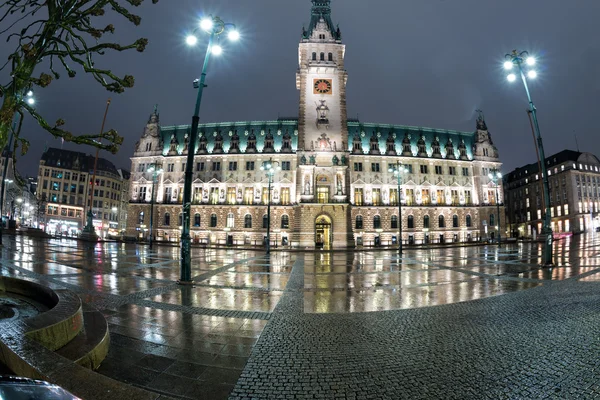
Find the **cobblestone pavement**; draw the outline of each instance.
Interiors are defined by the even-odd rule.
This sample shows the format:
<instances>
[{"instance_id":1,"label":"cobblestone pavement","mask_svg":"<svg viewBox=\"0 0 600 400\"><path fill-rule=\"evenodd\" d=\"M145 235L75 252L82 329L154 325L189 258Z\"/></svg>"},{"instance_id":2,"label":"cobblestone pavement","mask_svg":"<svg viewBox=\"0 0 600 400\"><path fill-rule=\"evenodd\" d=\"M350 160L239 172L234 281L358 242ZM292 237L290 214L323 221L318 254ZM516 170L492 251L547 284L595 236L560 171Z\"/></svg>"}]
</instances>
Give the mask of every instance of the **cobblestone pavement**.
<instances>
[{"instance_id":1,"label":"cobblestone pavement","mask_svg":"<svg viewBox=\"0 0 600 400\"><path fill-rule=\"evenodd\" d=\"M395 251L361 252L273 252L270 258L256 251L192 249L194 288L175 285L179 272L179 248L158 246L152 251L143 246L110 243L93 245L70 240L47 240L4 236L0 274L27 277L55 287L67 287L104 312L110 325L111 349L99 372L124 382L175 397L219 399L230 398L479 398L594 397L600 390L595 364L598 356L598 319L599 241L596 236L562 240L557 246L557 268L540 270L537 245L484 246L406 251L401 260Z\"/></svg>"}]
</instances>

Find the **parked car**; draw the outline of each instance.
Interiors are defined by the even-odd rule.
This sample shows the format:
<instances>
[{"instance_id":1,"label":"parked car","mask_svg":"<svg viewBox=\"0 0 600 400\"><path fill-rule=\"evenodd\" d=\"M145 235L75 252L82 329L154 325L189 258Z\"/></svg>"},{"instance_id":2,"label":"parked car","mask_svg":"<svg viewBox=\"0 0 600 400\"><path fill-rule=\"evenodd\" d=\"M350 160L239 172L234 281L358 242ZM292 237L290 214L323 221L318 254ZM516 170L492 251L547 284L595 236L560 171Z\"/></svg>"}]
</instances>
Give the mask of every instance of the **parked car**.
<instances>
[{"instance_id":1,"label":"parked car","mask_svg":"<svg viewBox=\"0 0 600 400\"><path fill-rule=\"evenodd\" d=\"M21 400L28 400L32 399L41 400L82 400L56 385L47 382L14 376L0 375L0 399Z\"/></svg>"}]
</instances>

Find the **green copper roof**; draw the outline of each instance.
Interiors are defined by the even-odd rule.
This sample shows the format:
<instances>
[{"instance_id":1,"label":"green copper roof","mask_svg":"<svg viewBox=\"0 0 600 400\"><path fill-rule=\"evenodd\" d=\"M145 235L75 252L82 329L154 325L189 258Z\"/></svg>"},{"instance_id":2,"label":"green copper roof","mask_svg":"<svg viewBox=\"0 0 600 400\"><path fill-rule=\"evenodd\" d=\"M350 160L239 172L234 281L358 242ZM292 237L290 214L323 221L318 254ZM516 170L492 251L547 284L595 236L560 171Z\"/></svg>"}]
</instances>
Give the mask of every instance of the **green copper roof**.
<instances>
[{"instance_id":1,"label":"green copper roof","mask_svg":"<svg viewBox=\"0 0 600 400\"><path fill-rule=\"evenodd\" d=\"M307 31L303 31L303 38L306 39L310 38L319 21L320 21L322 17L327 24L330 32L335 40L341 40L341 34L339 30L335 28L331 18L331 11L330 0L312 0L313 5L311 11L311 19L309 27Z\"/></svg>"}]
</instances>

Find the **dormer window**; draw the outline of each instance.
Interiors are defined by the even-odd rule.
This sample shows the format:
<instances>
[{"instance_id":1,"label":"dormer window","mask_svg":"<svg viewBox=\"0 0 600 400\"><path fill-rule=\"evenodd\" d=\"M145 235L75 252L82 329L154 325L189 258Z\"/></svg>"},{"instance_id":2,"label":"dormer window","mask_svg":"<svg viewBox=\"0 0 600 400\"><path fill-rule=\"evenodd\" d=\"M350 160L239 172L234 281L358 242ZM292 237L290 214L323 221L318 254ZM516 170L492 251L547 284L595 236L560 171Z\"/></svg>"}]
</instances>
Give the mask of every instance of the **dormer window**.
<instances>
[{"instance_id":1,"label":"dormer window","mask_svg":"<svg viewBox=\"0 0 600 400\"><path fill-rule=\"evenodd\" d=\"M432 156L437 158L441 158L440 146L438 138L436 137L432 143Z\"/></svg>"},{"instance_id":2,"label":"dormer window","mask_svg":"<svg viewBox=\"0 0 600 400\"><path fill-rule=\"evenodd\" d=\"M264 146L263 148L263 152L274 152L274 146L273 142L274 142L273 136L270 130L269 130L265 138Z\"/></svg>"},{"instance_id":3,"label":"dormer window","mask_svg":"<svg viewBox=\"0 0 600 400\"><path fill-rule=\"evenodd\" d=\"M240 149L239 148L239 137L236 132L232 137L231 140L230 148L229 149L229 153L239 153Z\"/></svg>"},{"instance_id":4,"label":"dormer window","mask_svg":"<svg viewBox=\"0 0 600 400\"><path fill-rule=\"evenodd\" d=\"M283 137L281 152L290 152L292 151L291 146L291 137L288 131L286 129L286 132L284 136Z\"/></svg>"},{"instance_id":5,"label":"dormer window","mask_svg":"<svg viewBox=\"0 0 600 400\"><path fill-rule=\"evenodd\" d=\"M424 137L422 136L417 143L418 151L418 156L422 156L423 157L427 156L426 147L426 145Z\"/></svg>"},{"instance_id":6,"label":"dormer window","mask_svg":"<svg viewBox=\"0 0 600 400\"><path fill-rule=\"evenodd\" d=\"M205 154L207 151L207 140L206 136L201 133L200 132L201 137L200 138L197 154Z\"/></svg>"},{"instance_id":7,"label":"dormer window","mask_svg":"<svg viewBox=\"0 0 600 400\"><path fill-rule=\"evenodd\" d=\"M254 133L254 130L252 130L249 137L248 138L246 150L247 153L255 153L256 151L256 137Z\"/></svg>"},{"instance_id":8,"label":"dormer window","mask_svg":"<svg viewBox=\"0 0 600 400\"><path fill-rule=\"evenodd\" d=\"M380 154L379 141L377 137L374 133L371 137L370 142L370 149L369 154Z\"/></svg>"},{"instance_id":9,"label":"dormer window","mask_svg":"<svg viewBox=\"0 0 600 400\"><path fill-rule=\"evenodd\" d=\"M152 143L146 143L146 151L151 151L152 145Z\"/></svg>"},{"instance_id":10,"label":"dormer window","mask_svg":"<svg viewBox=\"0 0 600 400\"><path fill-rule=\"evenodd\" d=\"M362 148L361 138L358 134L354 136L353 141L353 153L356 154L361 154L363 153Z\"/></svg>"},{"instance_id":11,"label":"dormer window","mask_svg":"<svg viewBox=\"0 0 600 400\"><path fill-rule=\"evenodd\" d=\"M223 153L223 139L219 130L215 139L215 145L214 143L213 153Z\"/></svg>"}]
</instances>

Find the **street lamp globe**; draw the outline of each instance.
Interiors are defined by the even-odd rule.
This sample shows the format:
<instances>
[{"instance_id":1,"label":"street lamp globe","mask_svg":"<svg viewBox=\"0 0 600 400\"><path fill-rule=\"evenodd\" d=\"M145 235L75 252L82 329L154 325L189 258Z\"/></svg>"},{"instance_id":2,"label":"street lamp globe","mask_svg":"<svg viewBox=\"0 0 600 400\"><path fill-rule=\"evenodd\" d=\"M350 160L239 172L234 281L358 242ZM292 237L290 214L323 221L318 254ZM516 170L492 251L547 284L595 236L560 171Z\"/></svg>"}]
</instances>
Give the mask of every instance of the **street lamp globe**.
<instances>
[{"instance_id":1,"label":"street lamp globe","mask_svg":"<svg viewBox=\"0 0 600 400\"><path fill-rule=\"evenodd\" d=\"M217 56L221 55L223 51L222 47L219 45L214 45L211 50L212 54L216 55Z\"/></svg>"},{"instance_id":2,"label":"street lamp globe","mask_svg":"<svg viewBox=\"0 0 600 400\"><path fill-rule=\"evenodd\" d=\"M535 79L537 76L537 72L535 70L532 70L528 71L528 77L532 79Z\"/></svg>"},{"instance_id":3,"label":"street lamp globe","mask_svg":"<svg viewBox=\"0 0 600 400\"><path fill-rule=\"evenodd\" d=\"M188 35L186 38L186 44L189 46L193 46L197 44L197 37L193 35Z\"/></svg>"},{"instance_id":4,"label":"street lamp globe","mask_svg":"<svg viewBox=\"0 0 600 400\"><path fill-rule=\"evenodd\" d=\"M33 105L35 103L35 99L31 97L30 96L27 100L27 102L29 105Z\"/></svg>"},{"instance_id":5,"label":"street lamp globe","mask_svg":"<svg viewBox=\"0 0 600 400\"><path fill-rule=\"evenodd\" d=\"M513 62L511 61L507 61L503 63L505 70L509 70L513 68Z\"/></svg>"},{"instance_id":6,"label":"street lamp globe","mask_svg":"<svg viewBox=\"0 0 600 400\"><path fill-rule=\"evenodd\" d=\"M205 18L200 21L200 25L201 29L208 32L209 31L213 29L214 24L212 18Z\"/></svg>"},{"instance_id":7,"label":"street lamp globe","mask_svg":"<svg viewBox=\"0 0 600 400\"><path fill-rule=\"evenodd\" d=\"M535 65L536 61L534 57L528 57L526 60L527 65L531 66Z\"/></svg>"},{"instance_id":8,"label":"street lamp globe","mask_svg":"<svg viewBox=\"0 0 600 400\"><path fill-rule=\"evenodd\" d=\"M33 91L29 90L26 94L26 96L30 97L33 96Z\"/></svg>"},{"instance_id":9,"label":"street lamp globe","mask_svg":"<svg viewBox=\"0 0 600 400\"><path fill-rule=\"evenodd\" d=\"M502 174L499 172L497 172L497 178L500 178L498 179L502 178Z\"/></svg>"},{"instance_id":10,"label":"street lamp globe","mask_svg":"<svg viewBox=\"0 0 600 400\"><path fill-rule=\"evenodd\" d=\"M230 30L228 34L228 39L235 42L236 41L240 39L240 35L239 31L235 30Z\"/></svg>"},{"instance_id":11,"label":"street lamp globe","mask_svg":"<svg viewBox=\"0 0 600 400\"><path fill-rule=\"evenodd\" d=\"M516 79L516 75L511 73L507 76L507 80L510 82L514 82Z\"/></svg>"},{"instance_id":12,"label":"street lamp globe","mask_svg":"<svg viewBox=\"0 0 600 400\"><path fill-rule=\"evenodd\" d=\"M490 172L488 175L489 179L493 179L493 176Z\"/></svg>"}]
</instances>

